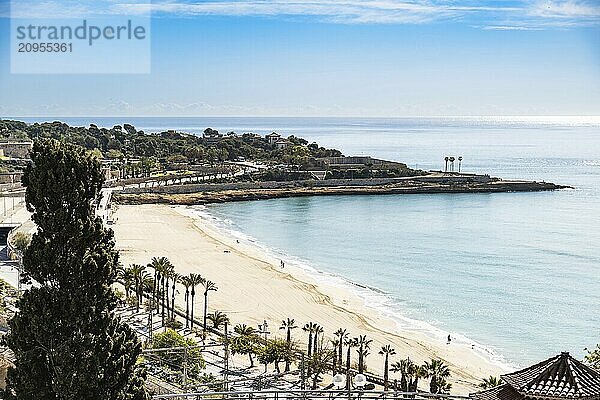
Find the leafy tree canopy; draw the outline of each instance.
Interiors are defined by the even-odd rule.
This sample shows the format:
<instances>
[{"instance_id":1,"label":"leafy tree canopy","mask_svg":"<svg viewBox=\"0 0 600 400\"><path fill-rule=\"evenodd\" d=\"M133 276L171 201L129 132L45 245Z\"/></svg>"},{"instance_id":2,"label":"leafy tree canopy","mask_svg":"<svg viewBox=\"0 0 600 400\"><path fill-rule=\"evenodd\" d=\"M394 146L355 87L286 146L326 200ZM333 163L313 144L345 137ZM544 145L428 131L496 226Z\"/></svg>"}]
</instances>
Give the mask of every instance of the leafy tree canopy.
<instances>
[{"instance_id":1,"label":"leafy tree canopy","mask_svg":"<svg viewBox=\"0 0 600 400\"><path fill-rule=\"evenodd\" d=\"M201 370L205 368L205 362L197 345L192 339L186 338L172 329L167 329L165 332L156 334L153 339L152 345L154 349L187 348L187 367L191 378L198 376ZM183 350L180 349L175 351L160 353L159 356L163 361L168 364L171 369L178 370L182 370L184 362L185 354Z\"/></svg>"},{"instance_id":2,"label":"leafy tree canopy","mask_svg":"<svg viewBox=\"0 0 600 400\"><path fill-rule=\"evenodd\" d=\"M79 145L89 150L98 149L104 157L113 159L130 158L146 158L153 157L165 163L177 161L202 162L212 162L237 159L241 157L250 160L268 161L281 163L288 159L292 159L298 163L306 157L321 157L342 156L339 150L324 148L315 143L308 145L307 140L289 135L288 140L292 143L291 150L278 148L263 137L249 133L238 135L232 131L215 142L209 141L200 136L172 131L147 134L128 124L118 125L111 128L100 128L93 124L88 127L73 127L59 121L29 124L23 122L10 120L0 120L0 135L5 136L38 139L51 138ZM204 134L219 134L216 130L207 127ZM297 150L297 145L306 150Z\"/></svg>"}]
</instances>

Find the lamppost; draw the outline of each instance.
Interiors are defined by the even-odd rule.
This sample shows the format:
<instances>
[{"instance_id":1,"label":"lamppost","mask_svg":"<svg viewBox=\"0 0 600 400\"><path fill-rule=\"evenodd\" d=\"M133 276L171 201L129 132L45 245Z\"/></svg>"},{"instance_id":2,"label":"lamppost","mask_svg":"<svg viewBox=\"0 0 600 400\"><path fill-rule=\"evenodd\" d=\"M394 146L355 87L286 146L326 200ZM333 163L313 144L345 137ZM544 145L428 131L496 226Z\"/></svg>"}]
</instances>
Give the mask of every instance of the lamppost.
<instances>
[{"instance_id":1,"label":"lamppost","mask_svg":"<svg viewBox=\"0 0 600 400\"><path fill-rule=\"evenodd\" d=\"M339 373L335 375L334 376L332 382L336 389L340 391L346 386L346 375ZM350 392L348 392L349 396L350 398Z\"/></svg>"},{"instance_id":2,"label":"lamppost","mask_svg":"<svg viewBox=\"0 0 600 400\"><path fill-rule=\"evenodd\" d=\"M265 346L267 343L267 337L270 333L268 330L268 324L266 320L264 320L263 323L258 325L259 333L264 335ZM265 374L267 371L267 363L265 359Z\"/></svg>"},{"instance_id":3,"label":"lamppost","mask_svg":"<svg viewBox=\"0 0 600 400\"><path fill-rule=\"evenodd\" d=\"M343 374L336 374L333 378L333 383L335 387L339 390L341 390L346 384L346 376Z\"/></svg>"},{"instance_id":4,"label":"lamppost","mask_svg":"<svg viewBox=\"0 0 600 400\"><path fill-rule=\"evenodd\" d=\"M360 400L362 396L362 391L364 387L367 383L367 380L365 375L358 373L354 378L354 384L358 389L358 399Z\"/></svg>"},{"instance_id":5,"label":"lamppost","mask_svg":"<svg viewBox=\"0 0 600 400\"><path fill-rule=\"evenodd\" d=\"M351 399L352 387L353 387L350 383L349 376L341 374L336 374L333 378L333 384L339 391L347 385L347 395L349 400ZM358 399L361 399L363 387L367 384L367 380L365 375L358 373L360 374L355 375L352 381L354 385L358 390Z\"/></svg>"}]
</instances>

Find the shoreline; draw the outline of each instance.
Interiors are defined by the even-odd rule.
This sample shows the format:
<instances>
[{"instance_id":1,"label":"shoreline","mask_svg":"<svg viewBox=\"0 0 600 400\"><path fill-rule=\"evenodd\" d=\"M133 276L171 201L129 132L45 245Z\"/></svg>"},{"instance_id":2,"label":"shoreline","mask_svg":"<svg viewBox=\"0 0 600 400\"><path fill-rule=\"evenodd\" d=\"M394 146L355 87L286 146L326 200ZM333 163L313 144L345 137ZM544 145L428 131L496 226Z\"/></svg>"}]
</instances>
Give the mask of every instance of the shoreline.
<instances>
[{"instance_id":1,"label":"shoreline","mask_svg":"<svg viewBox=\"0 0 600 400\"><path fill-rule=\"evenodd\" d=\"M452 372L453 393L464 394L477 390L476 386L482 378L505 372L509 369L496 364L477 351L455 339L450 345L423 332L408 328L379 309L364 305L366 300L349 287L338 286L325 282L301 267L286 263L285 271L277 267L279 260L254 243L239 240L190 208L161 205L143 205L139 206L119 206L115 214L118 220L114 226L116 242L123 262L147 264L153 256L166 256L171 260L180 274L198 273L216 282L220 289L209 300L209 311L219 310L228 314L233 325L239 323L255 325L267 319L274 335L281 335L278 328L280 321L288 317L296 319L296 325L301 326L310 321L317 322L325 328L326 337L331 339L333 331L341 327L347 328L353 337L363 333L373 339L372 352L367 361L370 371L379 372L382 368L378 348L387 343L396 348L398 359L409 356L418 363L433 357L443 358L448 364ZM304 342L304 333L298 328L293 335L295 339ZM204 300L196 296L195 308L200 311ZM183 297L180 293L176 302L181 306Z\"/></svg>"},{"instance_id":2,"label":"shoreline","mask_svg":"<svg viewBox=\"0 0 600 400\"><path fill-rule=\"evenodd\" d=\"M433 340L445 341L449 333L452 337L452 343L464 346L466 350L471 350L473 345L481 357L508 372L520 368L518 364L507 361L502 355L498 354L492 349L461 334L444 330L424 320L408 317L388 303L392 299L388 293L375 287L357 282L336 274L323 271L314 267L307 261L269 247L255 238L229 227L227 222L213 215L205 205L179 206L172 206L182 213L205 223L231 245L238 248L242 245L249 246L254 250L261 252L275 263L278 260L285 260L285 270L292 269L294 277L300 280L309 280L316 281L324 278L325 282L319 282L318 288L330 286L351 292L363 301L363 305L366 309L373 310L397 322L398 325L409 324L401 329L407 332L423 333ZM368 304L375 301L379 304ZM237 241L234 245L233 240Z\"/></svg>"},{"instance_id":3,"label":"shoreline","mask_svg":"<svg viewBox=\"0 0 600 400\"><path fill-rule=\"evenodd\" d=\"M378 180L374 179L325 181L255 182L215 184L182 184L170 186L127 188L114 191L114 198L118 204L160 204L183 205L202 205L206 204L294 197L350 195L394 195L407 194L478 193L534 192L567 189L572 187L547 182L503 180L493 178L480 182L469 179L465 180L461 177L423 177Z\"/></svg>"}]
</instances>

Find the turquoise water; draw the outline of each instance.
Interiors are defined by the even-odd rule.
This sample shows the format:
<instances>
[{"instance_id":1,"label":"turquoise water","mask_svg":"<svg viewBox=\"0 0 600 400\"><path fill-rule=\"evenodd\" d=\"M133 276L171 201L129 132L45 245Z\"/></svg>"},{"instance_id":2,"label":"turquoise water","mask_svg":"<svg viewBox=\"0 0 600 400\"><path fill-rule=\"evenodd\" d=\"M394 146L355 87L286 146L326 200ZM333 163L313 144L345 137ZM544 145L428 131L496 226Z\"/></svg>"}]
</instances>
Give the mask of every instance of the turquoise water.
<instances>
[{"instance_id":1,"label":"turquoise water","mask_svg":"<svg viewBox=\"0 0 600 400\"><path fill-rule=\"evenodd\" d=\"M582 357L585 349L600 341L600 122L596 121L535 121L472 119L243 119L221 118L154 119L140 118L132 121L148 131L169 127L198 133L208 125L221 130L253 131L264 133L274 129L283 134L296 134L342 150L347 155L366 154L405 162L423 169L443 168L443 155L464 156L463 171L488 173L500 177L544 180L575 186L574 190L538 193L464 194L315 197L235 203L208 206L208 211L221 220L224 227L241 232L286 258L373 288L370 301L390 312L425 323L419 329L445 330L467 342L475 342L504 357L504 361L524 365L565 350ZM65 120L74 123L87 123L94 119ZM105 119L106 126L120 121L116 119Z\"/></svg>"}]
</instances>

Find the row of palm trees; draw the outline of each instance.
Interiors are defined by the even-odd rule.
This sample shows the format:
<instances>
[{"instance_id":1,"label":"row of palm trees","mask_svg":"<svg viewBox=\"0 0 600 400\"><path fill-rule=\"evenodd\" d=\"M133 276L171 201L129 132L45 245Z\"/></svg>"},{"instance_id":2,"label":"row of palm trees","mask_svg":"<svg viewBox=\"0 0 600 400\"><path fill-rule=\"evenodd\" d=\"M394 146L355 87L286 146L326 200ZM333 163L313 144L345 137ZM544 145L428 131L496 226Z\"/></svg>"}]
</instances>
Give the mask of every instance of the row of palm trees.
<instances>
[{"instance_id":1,"label":"row of palm trees","mask_svg":"<svg viewBox=\"0 0 600 400\"><path fill-rule=\"evenodd\" d=\"M454 163L456 159L455 157L451 156L446 156L445 158L444 156L445 164L445 168L444 172L448 172L448 165L450 162L450 171L454 173ZM463 158L464 157L460 156L458 158L459 163L458 170L459 174L461 171L461 166Z\"/></svg>"},{"instance_id":2,"label":"row of palm trees","mask_svg":"<svg viewBox=\"0 0 600 400\"><path fill-rule=\"evenodd\" d=\"M383 377L385 391L389 386L389 372L400 373L400 390L407 392L416 392L420 378L430 378L430 393L445 393L449 392L451 385L445 380L451 376L447 365L437 358L418 365L408 358L390 364L390 357L396 354L396 350L389 345L385 345L378 351L384 358L384 372ZM355 348L358 355L357 369L360 374L364 373L366 366L366 358L370 355L372 340L368 339L366 335L361 335L352 338L346 329L341 328L334 332L334 338L330 342L334 349L333 366L333 374L351 369L351 351ZM318 324L309 323L304 326L303 330L308 333L308 356L311 357L311 343L313 343L312 354L316 354L317 335L322 334L323 330ZM283 320L280 329L286 329L286 340L291 343L291 330L295 328L294 319ZM344 346L346 359L344 361Z\"/></svg>"},{"instance_id":3,"label":"row of palm trees","mask_svg":"<svg viewBox=\"0 0 600 400\"><path fill-rule=\"evenodd\" d=\"M449 392L451 385L445 380L451 376L448 368L440 359L433 359L421 365L416 364L409 358L394 362L390 364L390 357L396 354L395 349L390 345L381 346L379 353L384 357L384 386L387 391L389 384L389 372L400 373L400 390L408 392L417 391L419 379L424 378L430 378L430 393L445 393ZM334 375L338 372L351 371L351 357L352 349L356 349L358 357L357 364L358 373L363 373L366 369L366 357L370 355L372 340L368 339L366 335L361 335L352 338L346 329L341 328L334 332L334 338L329 342L333 346L332 371ZM301 329L308 334L307 354L309 358L318 353L319 338L323 339L323 327L310 321ZM298 327L293 319L288 318L282 321L280 329L285 331L287 344L292 344L292 330ZM289 361L286 361L285 372L289 371Z\"/></svg>"},{"instance_id":4,"label":"row of palm trees","mask_svg":"<svg viewBox=\"0 0 600 400\"><path fill-rule=\"evenodd\" d=\"M201 286L204 297L203 330L206 335L207 321L211 321L214 328L218 330L221 326L229 322L228 316L219 311L208 314L208 298L209 292L218 290L217 284L197 274L181 275L176 273L173 264L165 257L154 257L148 265L132 264L128 267L119 269L118 278L125 287L126 297L130 298L135 295L135 302L138 312L145 293L151 294L150 308L163 317L163 324L168 320L175 320L175 299L178 283L185 289L185 328L194 329L194 305L197 287ZM451 385L445 380L451 375L448 368L440 359L434 359L419 366L408 358L391 363L389 359L397 353L389 344L381 347L378 353L384 357L384 387L386 391L389 386L389 371L400 374L399 388L403 391L417 391L419 379L430 378L430 393L448 393ZM354 348L358 356L357 371L362 374L366 369L366 359L370 354L372 342L365 334L352 338L346 329L341 328L334 332L334 338L327 344L332 346L330 359L333 374L351 370L351 353ZM301 328L308 336L306 352L309 359L322 356L325 340L323 327L316 323L310 321ZM251 366L255 365L251 356L256 353L256 329L239 323L233 331L238 335L234 347L242 354L248 354ZM291 352L294 347L292 340L292 331L298 327L294 319L289 318L283 320L279 329L285 331L286 348ZM286 355L280 358L285 361L285 372L289 372L293 357ZM152 269L154 273L152 277L147 269Z\"/></svg>"},{"instance_id":5,"label":"row of palm trees","mask_svg":"<svg viewBox=\"0 0 600 400\"><path fill-rule=\"evenodd\" d=\"M177 292L177 284L182 285L185 291L184 299L186 304L185 317L185 328L194 329L194 309L196 290L201 285L204 298L203 321L203 328L206 332L208 316L208 298L209 292L218 290L216 283L197 274L181 275L177 273L172 263L165 257L154 257L148 265L132 264L128 267L120 267L117 276L124 286L126 298L130 298L132 290L135 295L137 312L143 302L144 293L151 294L150 308L162 316L163 326L168 320L175 321L175 299ZM216 329L228 320L226 315L215 311L210 319ZM146 269L153 269L153 277Z\"/></svg>"}]
</instances>

